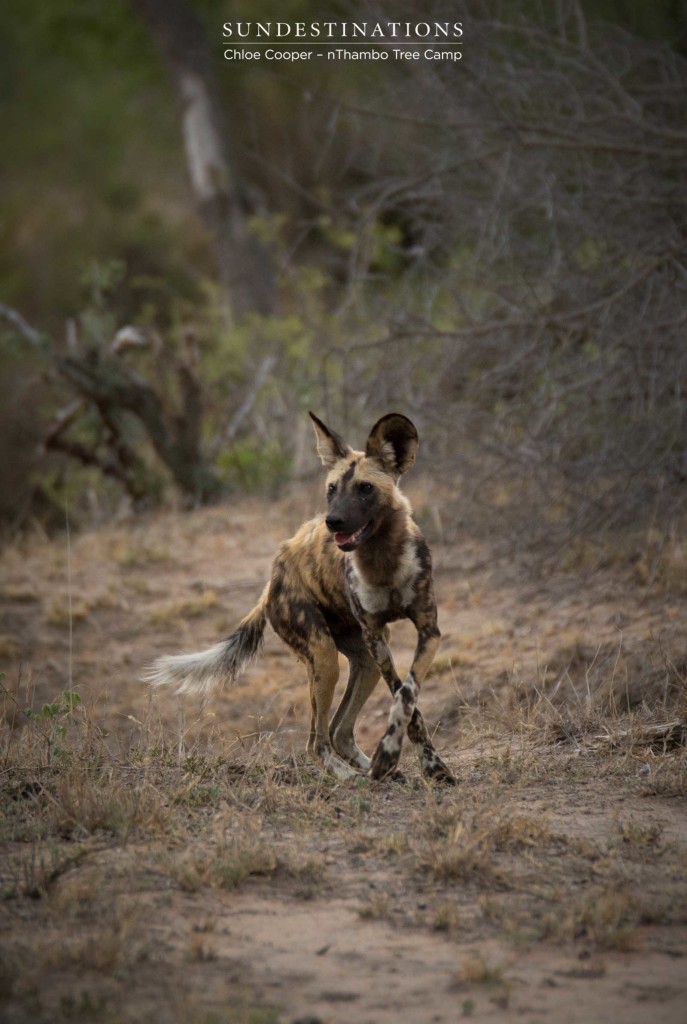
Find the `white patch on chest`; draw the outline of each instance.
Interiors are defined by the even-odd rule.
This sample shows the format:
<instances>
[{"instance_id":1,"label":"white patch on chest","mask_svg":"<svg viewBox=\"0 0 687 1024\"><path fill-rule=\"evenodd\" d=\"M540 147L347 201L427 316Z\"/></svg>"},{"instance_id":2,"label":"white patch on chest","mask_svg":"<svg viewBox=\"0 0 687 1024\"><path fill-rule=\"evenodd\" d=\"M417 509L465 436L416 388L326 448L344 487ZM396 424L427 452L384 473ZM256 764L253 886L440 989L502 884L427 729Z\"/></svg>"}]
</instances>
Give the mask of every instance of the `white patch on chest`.
<instances>
[{"instance_id":1,"label":"white patch on chest","mask_svg":"<svg viewBox=\"0 0 687 1024\"><path fill-rule=\"evenodd\" d=\"M412 604L415 594L415 581L420 569L412 546L409 542L405 547L395 573L388 585L379 586L370 584L354 569L352 581L353 590L365 611L372 613L380 613L394 607L404 608Z\"/></svg>"},{"instance_id":2,"label":"white patch on chest","mask_svg":"<svg viewBox=\"0 0 687 1024\"><path fill-rule=\"evenodd\" d=\"M353 589L364 610L371 613L377 613L382 612L388 609L390 604L390 588L383 586L372 586L368 584L356 574L353 579Z\"/></svg>"}]
</instances>

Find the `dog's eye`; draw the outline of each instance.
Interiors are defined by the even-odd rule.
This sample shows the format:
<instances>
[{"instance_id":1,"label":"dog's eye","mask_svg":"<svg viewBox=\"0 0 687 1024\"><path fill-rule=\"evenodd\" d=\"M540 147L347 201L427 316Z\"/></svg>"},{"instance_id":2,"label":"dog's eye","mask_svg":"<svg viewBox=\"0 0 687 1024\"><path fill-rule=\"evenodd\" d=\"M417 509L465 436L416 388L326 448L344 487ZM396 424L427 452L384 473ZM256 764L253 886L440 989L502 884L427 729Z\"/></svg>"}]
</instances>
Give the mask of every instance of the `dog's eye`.
<instances>
[{"instance_id":1,"label":"dog's eye","mask_svg":"<svg viewBox=\"0 0 687 1024\"><path fill-rule=\"evenodd\" d=\"M374 485L368 482L362 482L358 483L358 490L361 495L368 496L373 493L374 489Z\"/></svg>"},{"instance_id":2,"label":"dog's eye","mask_svg":"<svg viewBox=\"0 0 687 1024\"><path fill-rule=\"evenodd\" d=\"M335 493L336 489L336 484L334 483L330 483L327 488L327 496L331 496Z\"/></svg>"}]
</instances>

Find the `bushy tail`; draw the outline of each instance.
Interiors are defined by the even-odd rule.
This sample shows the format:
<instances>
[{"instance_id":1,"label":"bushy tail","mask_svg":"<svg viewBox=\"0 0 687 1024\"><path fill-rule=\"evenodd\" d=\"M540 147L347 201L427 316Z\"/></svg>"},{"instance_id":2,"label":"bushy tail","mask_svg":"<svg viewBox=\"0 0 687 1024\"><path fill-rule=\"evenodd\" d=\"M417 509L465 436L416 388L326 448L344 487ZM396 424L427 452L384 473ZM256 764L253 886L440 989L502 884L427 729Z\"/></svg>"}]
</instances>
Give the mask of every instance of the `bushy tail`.
<instances>
[{"instance_id":1,"label":"bushy tail","mask_svg":"<svg viewBox=\"0 0 687 1024\"><path fill-rule=\"evenodd\" d=\"M157 659L145 672L142 677L144 681L153 686L173 685L178 693L199 693L204 696L220 686L234 681L241 670L258 654L262 644L266 620L266 608L268 587L266 587L258 604L240 623L236 630L224 641L204 651L178 656L165 656Z\"/></svg>"}]
</instances>

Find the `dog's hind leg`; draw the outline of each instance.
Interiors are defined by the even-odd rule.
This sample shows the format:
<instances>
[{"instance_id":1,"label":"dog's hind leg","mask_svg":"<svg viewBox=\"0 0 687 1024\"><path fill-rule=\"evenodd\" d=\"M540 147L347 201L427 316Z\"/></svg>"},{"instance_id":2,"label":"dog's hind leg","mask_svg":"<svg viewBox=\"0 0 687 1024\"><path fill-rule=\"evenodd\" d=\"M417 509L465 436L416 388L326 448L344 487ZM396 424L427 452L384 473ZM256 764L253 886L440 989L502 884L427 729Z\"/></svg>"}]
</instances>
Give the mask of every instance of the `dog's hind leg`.
<instances>
[{"instance_id":1,"label":"dog's hind leg","mask_svg":"<svg viewBox=\"0 0 687 1024\"><path fill-rule=\"evenodd\" d=\"M359 748L354 737L354 726L361 710L374 689L380 677L380 670L362 642L362 636L358 633L336 638L338 649L349 659L349 677L346 690L333 718L330 728L330 736L334 749L345 761L364 772L369 770L371 761Z\"/></svg>"},{"instance_id":2,"label":"dog's hind leg","mask_svg":"<svg viewBox=\"0 0 687 1024\"><path fill-rule=\"evenodd\" d=\"M309 684L311 709L310 730L306 748L310 757L340 779L352 777L357 773L333 750L329 732L329 715L339 674L338 652L333 637L321 612L315 603L306 599L303 593L294 588L287 591L273 587L267 609L269 619L276 632L306 666Z\"/></svg>"},{"instance_id":3,"label":"dog's hind leg","mask_svg":"<svg viewBox=\"0 0 687 1024\"><path fill-rule=\"evenodd\" d=\"M333 640L322 637L310 644L305 658L310 688L311 712L310 731L307 747L310 756L338 778L343 779L353 777L358 773L335 752L330 739L329 715L339 674L338 653Z\"/></svg>"}]
</instances>

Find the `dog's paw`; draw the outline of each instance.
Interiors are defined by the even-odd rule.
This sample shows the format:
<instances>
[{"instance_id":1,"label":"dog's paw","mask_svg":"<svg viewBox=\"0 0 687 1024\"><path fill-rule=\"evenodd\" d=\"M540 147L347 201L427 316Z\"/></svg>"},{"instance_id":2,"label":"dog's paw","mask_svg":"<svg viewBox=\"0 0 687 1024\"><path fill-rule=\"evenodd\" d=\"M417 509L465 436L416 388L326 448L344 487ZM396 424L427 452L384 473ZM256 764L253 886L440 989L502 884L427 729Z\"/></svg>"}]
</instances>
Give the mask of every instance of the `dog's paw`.
<instances>
[{"instance_id":1,"label":"dog's paw","mask_svg":"<svg viewBox=\"0 0 687 1024\"><path fill-rule=\"evenodd\" d=\"M430 756L422 759L421 767L423 776L433 781L448 785L458 785L457 779L437 754L433 751Z\"/></svg>"},{"instance_id":2,"label":"dog's paw","mask_svg":"<svg viewBox=\"0 0 687 1024\"><path fill-rule=\"evenodd\" d=\"M376 780L380 780L385 778L391 774L396 769L400 756L400 747L390 744L385 735L380 742L373 757L369 771L370 777Z\"/></svg>"}]
</instances>

